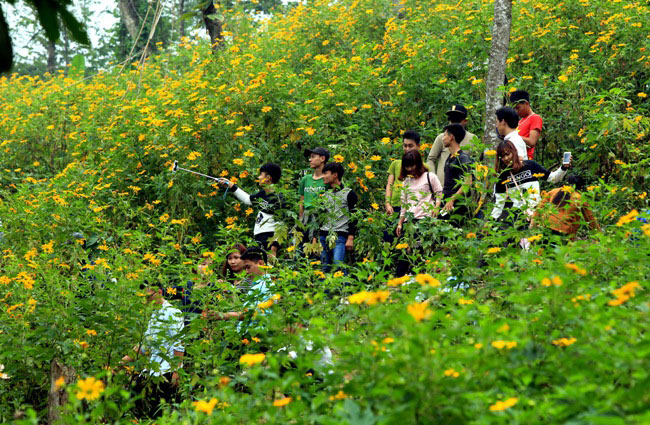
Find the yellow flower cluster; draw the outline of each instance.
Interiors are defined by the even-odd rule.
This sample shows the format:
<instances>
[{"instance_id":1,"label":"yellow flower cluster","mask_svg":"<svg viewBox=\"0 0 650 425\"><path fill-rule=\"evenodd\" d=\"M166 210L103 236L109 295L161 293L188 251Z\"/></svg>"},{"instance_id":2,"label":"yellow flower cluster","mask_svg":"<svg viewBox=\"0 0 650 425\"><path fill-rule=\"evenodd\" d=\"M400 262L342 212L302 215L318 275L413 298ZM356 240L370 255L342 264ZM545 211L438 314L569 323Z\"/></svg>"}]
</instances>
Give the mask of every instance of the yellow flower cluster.
<instances>
[{"instance_id":1,"label":"yellow flower cluster","mask_svg":"<svg viewBox=\"0 0 650 425\"><path fill-rule=\"evenodd\" d=\"M552 341L552 344L558 346L562 347L566 347L576 342L578 340L575 338L561 338Z\"/></svg>"},{"instance_id":2,"label":"yellow flower cluster","mask_svg":"<svg viewBox=\"0 0 650 425\"><path fill-rule=\"evenodd\" d=\"M616 224L616 226L621 227L624 225L634 221L638 215L638 211L634 209L627 214L622 216L621 216Z\"/></svg>"},{"instance_id":3,"label":"yellow flower cluster","mask_svg":"<svg viewBox=\"0 0 650 425\"><path fill-rule=\"evenodd\" d=\"M608 305L613 306L619 306L626 302L631 298L635 297L635 290L642 289L638 282L634 281L628 283L617 289L612 291L612 292L617 298L608 302Z\"/></svg>"},{"instance_id":4,"label":"yellow flower cluster","mask_svg":"<svg viewBox=\"0 0 650 425\"><path fill-rule=\"evenodd\" d=\"M563 282L562 281L558 276L555 276L551 279L547 278L543 278L541 284L542 282L542 286L549 287L554 285L555 286L562 286Z\"/></svg>"},{"instance_id":5,"label":"yellow flower cluster","mask_svg":"<svg viewBox=\"0 0 650 425\"><path fill-rule=\"evenodd\" d=\"M518 345L516 341L512 341L496 340L498 341L494 341L490 344L495 348L496 348L500 350L505 348L509 350L510 349L514 348Z\"/></svg>"},{"instance_id":6,"label":"yellow flower cluster","mask_svg":"<svg viewBox=\"0 0 650 425\"><path fill-rule=\"evenodd\" d=\"M410 280L412 278L409 276L402 276L404 277L395 278L388 280L386 283L387 286L398 286L402 285Z\"/></svg>"},{"instance_id":7,"label":"yellow flower cluster","mask_svg":"<svg viewBox=\"0 0 650 425\"><path fill-rule=\"evenodd\" d=\"M415 278L416 282L424 286L439 287L441 282L437 279L428 274L417 274Z\"/></svg>"},{"instance_id":8,"label":"yellow flower cluster","mask_svg":"<svg viewBox=\"0 0 650 425\"><path fill-rule=\"evenodd\" d=\"M426 302L417 303L418 302L408 305L407 310L410 315L418 322L420 322L427 319L431 316L433 312L428 308L428 303Z\"/></svg>"},{"instance_id":9,"label":"yellow flower cluster","mask_svg":"<svg viewBox=\"0 0 650 425\"><path fill-rule=\"evenodd\" d=\"M104 391L105 387L103 381L97 380L93 377L89 377L81 380L77 383L78 390L75 395L77 399L81 400L85 399L91 401L97 399Z\"/></svg>"},{"instance_id":10,"label":"yellow flower cluster","mask_svg":"<svg viewBox=\"0 0 650 425\"><path fill-rule=\"evenodd\" d=\"M242 364L249 366L252 366L256 364L262 363L265 359L265 357L266 357L264 353L259 353L257 354L245 354L240 357L239 363Z\"/></svg>"},{"instance_id":11,"label":"yellow flower cluster","mask_svg":"<svg viewBox=\"0 0 650 425\"><path fill-rule=\"evenodd\" d=\"M518 398L513 397L508 399L504 401L498 401L494 404L489 407L489 410L494 412L495 411L502 411L514 406L518 402Z\"/></svg>"},{"instance_id":12,"label":"yellow flower cluster","mask_svg":"<svg viewBox=\"0 0 650 425\"><path fill-rule=\"evenodd\" d=\"M366 291L362 291L348 297L348 301L352 304L360 304L364 303L368 305L372 305L376 304L380 302L385 302L390 295L390 291L378 291L374 292Z\"/></svg>"},{"instance_id":13,"label":"yellow flower cluster","mask_svg":"<svg viewBox=\"0 0 650 425\"><path fill-rule=\"evenodd\" d=\"M580 267L575 264L571 263L568 263L564 266L568 269L569 269L582 276L586 276L587 272L586 269Z\"/></svg>"}]
</instances>

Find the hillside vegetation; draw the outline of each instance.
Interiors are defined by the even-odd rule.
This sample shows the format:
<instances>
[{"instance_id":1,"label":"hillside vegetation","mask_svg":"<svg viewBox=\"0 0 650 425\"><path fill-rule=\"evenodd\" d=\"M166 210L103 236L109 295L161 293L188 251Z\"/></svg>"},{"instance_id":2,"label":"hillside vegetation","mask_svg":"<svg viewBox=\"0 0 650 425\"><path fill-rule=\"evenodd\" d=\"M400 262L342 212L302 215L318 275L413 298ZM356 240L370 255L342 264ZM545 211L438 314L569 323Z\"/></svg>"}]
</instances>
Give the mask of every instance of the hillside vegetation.
<instances>
[{"instance_id":1,"label":"hillside vegetation","mask_svg":"<svg viewBox=\"0 0 650 425\"><path fill-rule=\"evenodd\" d=\"M232 322L209 322L196 315L184 332L186 359L180 382L181 404L170 406L156 423L481 424L641 424L650 422L649 304L647 296L650 256L647 191L650 186L650 59L647 3L617 0L515 1L505 92L523 88L531 93L533 110L544 117L544 132L535 159L548 168L559 165L562 151L573 151L573 168L589 180L585 195L603 231L581 231L577 240L558 246L544 246L541 230L503 231L477 218L460 231L442 223L426 232L426 258L415 260L417 277L410 281L392 279L395 247L381 241L390 221L382 210L387 166L402 154L400 133L408 128L421 132L426 151L445 123L448 106L462 102L470 111L469 130L481 136L492 13L490 1L382 0L315 1L295 6L286 14L258 20L236 10L223 10L227 42L215 56L204 40L188 40L138 64L83 78L78 75L0 77L0 212L3 254L0 265L0 360L8 379L0 379L0 422L10 422L18 410L26 415L18 423L36 423L46 417L51 363L54 357L75 370L79 380L92 376L105 384L96 395L79 401L79 382L64 383L71 397L63 412L63 423L131 423L133 398L126 390L134 376L119 361L141 339L151 312L139 289L144 280L170 285L199 280L196 267L205 257L215 257L215 275L229 245L251 241L254 212L208 181L171 169L174 159L183 167L233 180L253 191L260 164L273 161L284 167L280 185L292 206L278 235L285 250L269 272L275 280L276 304L256 318L264 331L243 340ZM348 276L325 276L297 252L294 240L298 178L307 167L302 150L325 145L346 168L345 180L359 193L361 208L354 266ZM226 312L241 309L241 301L220 285L193 293L200 307ZM492 170L478 173L475 192L491 192ZM534 243L528 252L506 242L525 235ZM247 366L239 358L265 350L264 361ZM319 364L324 346L332 349L333 365Z\"/></svg>"}]
</instances>

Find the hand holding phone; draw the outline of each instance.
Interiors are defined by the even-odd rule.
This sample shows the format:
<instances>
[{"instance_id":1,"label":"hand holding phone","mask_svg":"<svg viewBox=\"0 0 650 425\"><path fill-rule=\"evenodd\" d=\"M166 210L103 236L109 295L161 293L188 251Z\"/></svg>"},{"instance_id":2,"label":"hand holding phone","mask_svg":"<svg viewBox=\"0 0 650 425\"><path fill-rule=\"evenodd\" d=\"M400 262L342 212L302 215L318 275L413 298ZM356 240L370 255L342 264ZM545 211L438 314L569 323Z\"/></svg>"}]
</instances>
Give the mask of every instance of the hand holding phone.
<instances>
[{"instance_id":1,"label":"hand holding phone","mask_svg":"<svg viewBox=\"0 0 650 425\"><path fill-rule=\"evenodd\" d=\"M567 152L569 151L565 152L564 151L562 164L565 165L569 165L571 162L571 152Z\"/></svg>"}]
</instances>

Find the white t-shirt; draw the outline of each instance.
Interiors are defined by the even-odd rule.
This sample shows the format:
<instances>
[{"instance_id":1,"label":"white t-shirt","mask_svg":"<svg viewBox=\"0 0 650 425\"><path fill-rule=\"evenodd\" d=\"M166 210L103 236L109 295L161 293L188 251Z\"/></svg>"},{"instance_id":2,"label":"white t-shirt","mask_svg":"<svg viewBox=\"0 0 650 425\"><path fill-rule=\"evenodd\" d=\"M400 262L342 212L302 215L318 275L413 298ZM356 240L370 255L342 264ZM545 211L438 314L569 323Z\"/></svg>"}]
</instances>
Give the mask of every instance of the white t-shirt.
<instances>
[{"instance_id":1,"label":"white t-shirt","mask_svg":"<svg viewBox=\"0 0 650 425\"><path fill-rule=\"evenodd\" d=\"M184 348L179 335L184 327L184 320L181 311L173 307L167 300L163 300L162 306L158 310L154 311L148 325L144 338L143 344L145 351L150 351L150 364L158 366L148 371L152 376L159 376L172 370L171 366L167 359L172 359L174 356L174 351L184 352Z\"/></svg>"},{"instance_id":2,"label":"white t-shirt","mask_svg":"<svg viewBox=\"0 0 650 425\"><path fill-rule=\"evenodd\" d=\"M528 159L527 154L527 150L526 152L527 147L523 139L516 130L514 130L505 136L503 140L512 142L516 149L518 154L519 158L523 161Z\"/></svg>"}]
</instances>

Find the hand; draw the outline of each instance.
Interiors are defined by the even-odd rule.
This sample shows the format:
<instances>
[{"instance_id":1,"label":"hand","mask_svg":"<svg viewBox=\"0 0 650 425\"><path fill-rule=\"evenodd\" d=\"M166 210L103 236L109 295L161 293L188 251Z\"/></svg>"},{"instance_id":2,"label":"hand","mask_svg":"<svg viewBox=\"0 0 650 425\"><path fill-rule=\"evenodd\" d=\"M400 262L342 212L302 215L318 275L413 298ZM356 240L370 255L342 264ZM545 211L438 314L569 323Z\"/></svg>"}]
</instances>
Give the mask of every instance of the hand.
<instances>
[{"instance_id":1,"label":"hand","mask_svg":"<svg viewBox=\"0 0 650 425\"><path fill-rule=\"evenodd\" d=\"M354 241L353 236L348 236L347 241L346 239L345 247L346 251L352 251L354 248Z\"/></svg>"},{"instance_id":2,"label":"hand","mask_svg":"<svg viewBox=\"0 0 650 425\"><path fill-rule=\"evenodd\" d=\"M454 206L454 202L453 200L449 200L445 205L443 208L444 211L448 211L448 212L452 211Z\"/></svg>"},{"instance_id":3,"label":"hand","mask_svg":"<svg viewBox=\"0 0 650 425\"><path fill-rule=\"evenodd\" d=\"M386 212L388 215L392 215L394 212L394 210L391 204L387 202L385 204L385 208Z\"/></svg>"},{"instance_id":4,"label":"hand","mask_svg":"<svg viewBox=\"0 0 650 425\"><path fill-rule=\"evenodd\" d=\"M402 225L400 224L399 223L396 229L396 234L398 237L401 236L402 232Z\"/></svg>"},{"instance_id":5,"label":"hand","mask_svg":"<svg viewBox=\"0 0 650 425\"><path fill-rule=\"evenodd\" d=\"M217 181L217 183L223 187L227 186L227 187L231 188L234 184L229 180L224 178L218 178Z\"/></svg>"}]
</instances>

